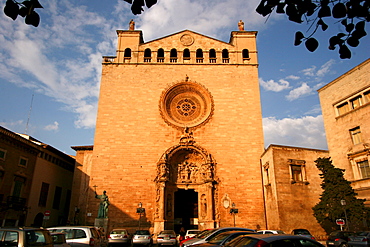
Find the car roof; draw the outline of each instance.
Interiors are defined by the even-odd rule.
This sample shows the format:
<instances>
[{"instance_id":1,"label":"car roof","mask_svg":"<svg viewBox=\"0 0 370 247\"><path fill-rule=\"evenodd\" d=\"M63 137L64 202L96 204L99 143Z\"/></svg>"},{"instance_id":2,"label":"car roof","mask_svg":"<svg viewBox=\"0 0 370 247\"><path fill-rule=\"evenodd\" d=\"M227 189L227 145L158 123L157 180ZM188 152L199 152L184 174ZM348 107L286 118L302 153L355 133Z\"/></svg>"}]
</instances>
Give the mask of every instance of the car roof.
<instances>
[{"instance_id":1,"label":"car roof","mask_svg":"<svg viewBox=\"0 0 370 247\"><path fill-rule=\"evenodd\" d=\"M242 238L247 237L259 239L269 242L282 239L300 239L309 240L313 241L314 240L301 236L297 235L285 234L278 234L280 235L274 234L251 234L249 235L243 235Z\"/></svg>"}]
</instances>

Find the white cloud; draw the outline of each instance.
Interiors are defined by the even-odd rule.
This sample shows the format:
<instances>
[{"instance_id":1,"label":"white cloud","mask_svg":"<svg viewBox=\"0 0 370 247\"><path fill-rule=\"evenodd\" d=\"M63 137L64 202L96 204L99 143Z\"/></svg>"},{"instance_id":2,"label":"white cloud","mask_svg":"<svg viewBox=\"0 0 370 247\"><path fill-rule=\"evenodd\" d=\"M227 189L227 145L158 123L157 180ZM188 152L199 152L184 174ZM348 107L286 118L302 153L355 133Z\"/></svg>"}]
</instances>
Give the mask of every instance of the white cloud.
<instances>
[{"instance_id":1,"label":"white cloud","mask_svg":"<svg viewBox=\"0 0 370 247\"><path fill-rule=\"evenodd\" d=\"M307 148L327 149L327 146L323 122L322 115L315 117L311 116L307 116L300 118L291 118L277 119L273 117L263 118L263 124L265 139L265 146L272 144L306 147Z\"/></svg>"},{"instance_id":2,"label":"white cloud","mask_svg":"<svg viewBox=\"0 0 370 247\"><path fill-rule=\"evenodd\" d=\"M316 66L312 66L309 68L304 69L301 71L304 75L308 76L313 77L317 74L315 74Z\"/></svg>"},{"instance_id":3,"label":"white cloud","mask_svg":"<svg viewBox=\"0 0 370 247\"><path fill-rule=\"evenodd\" d=\"M331 72L331 67L335 64L335 60L334 59L330 59L330 60L320 67L321 68L317 71L316 75L320 77L322 77L326 75Z\"/></svg>"},{"instance_id":4,"label":"white cloud","mask_svg":"<svg viewBox=\"0 0 370 247\"><path fill-rule=\"evenodd\" d=\"M292 101L297 99L301 97L302 96L311 94L313 91L311 87L306 84L308 83L302 83L302 85L301 86L290 91L286 98L288 101Z\"/></svg>"},{"instance_id":5,"label":"white cloud","mask_svg":"<svg viewBox=\"0 0 370 247\"><path fill-rule=\"evenodd\" d=\"M44 130L49 131L58 131L59 129L59 124L56 120L53 124L48 125L44 127Z\"/></svg>"},{"instance_id":6,"label":"white cloud","mask_svg":"<svg viewBox=\"0 0 370 247\"><path fill-rule=\"evenodd\" d=\"M290 75L286 77L286 79L297 80L301 79L300 78L299 76L294 75Z\"/></svg>"},{"instance_id":7,"label":"white cloud","mask_svg":"<svg viewBox=\"0 0 370 247\"><path fill-rule=\"evenodd\" d=\"M307 76L312 77L316 77L316 79L321 78L328 74L329 73L333 73L333 71L331 71L332 66L335 64L335 60L333 59L331 59L325 63L317 70L317 66L312 66L309 68L304 69L301 71L300 72Z\"/></svg>"},{"instance_id":8,"label":"white cloud","mask_svg":"<svg viewBox=\"0 0 370 247\"><path fill-rule=\"evenodd\" d=\"M265 23L266 19L254 11L258 5L259 0L251 0L242 2L238 0L231 0L227 1L221 0L205 1L183 0L162 0L149 9L146 9L141 17L137 22L137 28L145 32L145 40L147 41L186 29L189 29L207 35L214 37L224 36L226 38L225 28L234 26L237 31L237 24L240 18L244 21L246 30L261 30L268 27ZM279 18L279 15L272 15L268 24L273 23L274 19Z\"/></svg>"},{"instance_id":9,"label":"white cloud","mask_svg":"<svg viewBox=\"0 0 370 247\"><path fill-rule=\"evenodd\" d=\"M281 79L277 82L273 80L264 81L262 78L259 78L259 83L266 91L270 91L279 92L290 88L289 82L283 79Z\"/></svg>"}]
</instances>

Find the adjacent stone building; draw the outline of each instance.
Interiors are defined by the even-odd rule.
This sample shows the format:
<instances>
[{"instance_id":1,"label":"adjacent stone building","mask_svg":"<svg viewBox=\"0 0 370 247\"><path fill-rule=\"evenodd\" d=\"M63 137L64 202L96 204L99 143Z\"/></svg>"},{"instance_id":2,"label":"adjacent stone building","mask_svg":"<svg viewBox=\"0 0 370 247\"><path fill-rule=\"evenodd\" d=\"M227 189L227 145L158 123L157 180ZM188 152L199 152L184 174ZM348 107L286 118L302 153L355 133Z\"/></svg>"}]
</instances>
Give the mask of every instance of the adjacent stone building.
<instances>
[{"instance_id":1,"label":"adjacent stone building","mask_svg":"<svg viewBox=\"0 0 370 247\"><path fill-rule=\"evenodd\" d=\"M154 232L158 232L162 229L197 228L201 229L234 225L234 217L229 213L233 203L239 211L235 218L235 225L251 228L266 228L260 166L260 156L264 149L258 73L256 39L257 31L236 31L231 33L230 43L225 42L188 30L183 31L145 43L141 31L129 30L118 30L118 46L116 56L104 58L94 144L91 165L89 172L89 186L85 224L94 224L99 202L94 193L101 194L106 190L110 200L109 215L109 224L111 228L122 226L135 228L139 226L149 228ZM145 209L145 213L140 213L140 206Z\"/></svg>"},{"instance_id":2,"label":"adjacent stone building","mask_svg":"<svg viewBox=\"0 0 370 247\"><path fill-rule=\"evenodd\" d=\"M58 150L27 135L20 135L0 126L0 226L48 226L62 224L67 224L71 194L75 159Z\"/></svg>"},{"instance_id":3,"label":"adjacent stone building","mask_svg":"<svg viewBox=\"0 0 370 247\"><path fill-rule=\"evenodd\" d=\"M322 239L325 234L313 215L312 207L316 205L322 192L320 185L322 181L319 175L320 171L317 169L315 161L319 158L324 158L329 157L329 152L324 150L295 147L276 145L270 145L262 155L261 161L263 177L264 195L266 211L266 223L270 229L279 229L291 234L292 229L300 228L309 229L312 234L318 239Z\"/></svg>"},{"instance_id":4,"label":"adjacent stone building","mask_svg":"<svg viewBox=\"0 0 370 247\"><path fill-rule=\"evenodd\" d=\"M330 154L334 165L345 170L345 178L350 181L353 188L358 194L359 198L366 199L365 205L370 206L370 166L369 168L370 145L370 59L367 60L347 72L318 90L320 99L325 128Z\"/></svg>"}]
</instances>

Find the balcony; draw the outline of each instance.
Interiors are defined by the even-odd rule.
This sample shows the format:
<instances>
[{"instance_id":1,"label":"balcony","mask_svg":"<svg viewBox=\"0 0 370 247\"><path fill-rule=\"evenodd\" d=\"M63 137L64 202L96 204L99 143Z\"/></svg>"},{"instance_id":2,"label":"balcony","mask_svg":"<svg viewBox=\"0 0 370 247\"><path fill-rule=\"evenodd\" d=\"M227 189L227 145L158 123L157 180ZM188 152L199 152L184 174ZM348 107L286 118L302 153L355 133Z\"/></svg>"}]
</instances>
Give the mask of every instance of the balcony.
<instances>
[{"instance_id":1,"label":"balcony","mask_svg":"<svg viewBox=\"0 0 370 247\"><path fill-rule=\"evenodd\" d=\"M7 199L7 206L16 210L22 210L26 205L26 198L17 197L13 196L8 196Z\"/></svg>"}]
</instances>

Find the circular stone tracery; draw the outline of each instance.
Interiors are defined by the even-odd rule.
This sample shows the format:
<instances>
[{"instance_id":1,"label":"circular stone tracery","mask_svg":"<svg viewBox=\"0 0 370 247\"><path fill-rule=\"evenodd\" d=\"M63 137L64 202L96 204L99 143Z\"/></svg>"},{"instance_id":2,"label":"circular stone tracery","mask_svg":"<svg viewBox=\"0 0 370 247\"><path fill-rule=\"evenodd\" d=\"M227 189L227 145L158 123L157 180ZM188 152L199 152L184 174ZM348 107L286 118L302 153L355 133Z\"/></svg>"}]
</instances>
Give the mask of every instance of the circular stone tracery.
<instances>
[{"instance_id":1,"label":"circular stone tracery","mask_svg":"<svg viewBox=\"0 0 370 247\"><path fill-rule=\"evenodd\" d=\"M163 92L160 101L160 111L163 118L168 124L176 128L191 127L195 127L207 122L213 113L213 100L211 95L206 88L197 83L185 80L170 87Z\"/></svg>"}]
</instances>

